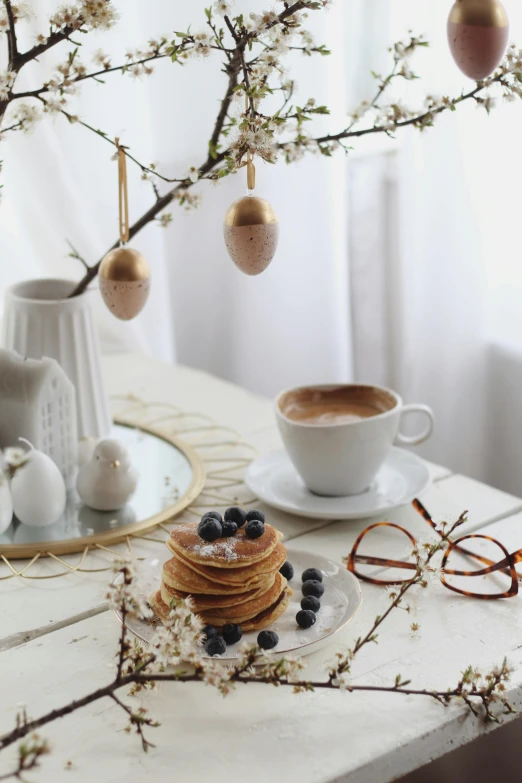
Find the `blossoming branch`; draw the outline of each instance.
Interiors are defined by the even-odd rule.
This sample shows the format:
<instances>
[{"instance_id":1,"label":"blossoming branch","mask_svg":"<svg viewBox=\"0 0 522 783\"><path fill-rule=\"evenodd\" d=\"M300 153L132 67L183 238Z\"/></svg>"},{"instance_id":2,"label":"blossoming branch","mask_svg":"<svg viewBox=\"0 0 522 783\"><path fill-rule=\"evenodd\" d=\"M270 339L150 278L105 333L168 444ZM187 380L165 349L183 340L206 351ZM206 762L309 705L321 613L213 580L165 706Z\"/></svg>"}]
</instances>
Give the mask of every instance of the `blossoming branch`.
<instances>
[{"instance_id":1,"label":"blossoming branch","mask_svg":"<svg viewBox=\"0 0 522 783\"><path fill-rule=\"evenodd\" d=\"M313 96L296 102L295 85L288 63L292 54L308 57L329 55L326 45L316 42L310 28L316 13L327 10L332 0L302 0L279 2L271 10L247 15L238 13L232 0L217 0L207 9L200 25L183 31L170 31L126 53L123 62L115 62L110 54L98 48L89 64L82 59L78 38L111 28L119 21L112 0L81 0L58 7L27 52L19 51L17 29L31 14L28 4L1 0L0 29L6 33L8 68L0 74L0 140L16 130L26 132L47 115L56 115L90 132L109 144L115 144L106 132L94 127L70 107L76 93L87 80L101 81L109 86L111 74L118 73L135 79L150 76L157 61L189 66L192 58L208 58L209 66L226 71L227 83L213 127L209 129L208 144L197 164L173 178L162 173L159 165L140 163L127 147L123 147L129 160L140 168L143 179L151 183L153 200L150 207L129 229L130 240L152 221L165 228L173 219L167 209L174 201L187 209L198 205L200 194L193 189L199 181L220 179L236 172L252 156L274 164L280 157L290 164L309 152L329 156L338 150L350 151L347 143L371 133L392 135L407 125L423 130L433 125L439 114L456 109L462 102L472 101L489 112L499 98L511 101L522 96L522 51L512 47L496 73L469 91L455 97L428 95L422 107L410 108L389 94L396 81L417 79L411 60L416 51L429 45L423 38L413 36L391 47L391 71L385 76L376 74L376 93L353 111L342 128L319 136L313 132L315 118L330 111ZM17 91L17 76L28 63L66 48L66 54L54 64L52 77L33 90ZM92 263L82 259L86 270L71 296L82 293L98 273L100 262ZM264 99L280 96L279 105L267 113Z\"/></svg>"},{"instance_id":2,"label":"blossoming branch","mask_svg":"<svg viewBox=\"0 0 522 783\"><path fill-rule=\"evenodd\" d=\"M353 680L351 673L354 660L367 645L378 642L378 631L395 609L404 609L409 614L410 606L404 602L406 595L416 589L425 590L438 573L437 560L445 550L454 533L467 519L464 512L454 524L443 523L438 527L439 540L414 547L412 554L415 572L412 578L390 592L387 609L375 618L367 633L354 641L353 647L338 653L324 680L307 680L304 675L305 664L303 660L290 656L273 657L256 646L243 645L235 665L226 666L218 660L203 657L201 642L202 622L193 612L190 600L172 600L169 616L165 624L157 625L147 649L130 636L126 623L130 618L152 621L152 613L131 562L127 560L114 562L115 579L110 585L108 597L122 619L114 676L110 683L36 719L29 718L25 709L19 714L14 729L0 737L0 753L21 740L13 770L2 778L20 778L22 772L37 767L41 758L50 751L47 741L37 733L40 728L103 698L110 698L125 714L128 720L127 730L138 734L144 751L153 746L146 736L146 731L159 725L144 707L136 707L120 698L118 692L126 688L129 696L156 688L159 683L200 682L216 688L224 696L230 695L238 683L289 687L296 693L327 689L347 692L379 692L428 698L444 705L463 703L473 715L487 722L500 722L502 715L515 712L505 692L511 669L506 660L484 674L471 665L466 667L456 685L445 690L416 688L398 673L390 685L368 685ZM412 631L418 632L418 624L412 623Z\"/></svg>"}]
</instances>

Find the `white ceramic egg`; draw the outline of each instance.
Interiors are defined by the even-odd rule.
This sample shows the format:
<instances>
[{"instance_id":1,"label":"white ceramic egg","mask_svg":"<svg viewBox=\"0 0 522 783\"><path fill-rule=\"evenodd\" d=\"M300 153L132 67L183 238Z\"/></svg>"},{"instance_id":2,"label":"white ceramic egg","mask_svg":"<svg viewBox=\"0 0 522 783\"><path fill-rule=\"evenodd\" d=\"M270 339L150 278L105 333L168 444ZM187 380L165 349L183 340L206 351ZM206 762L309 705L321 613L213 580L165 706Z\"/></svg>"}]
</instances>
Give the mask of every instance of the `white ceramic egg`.
<instances>
[{"instance_id":1,"label":"white ceramic egg","mask_svg":"<svg viewBox=\"0 0 522 783\"><path fill-rule=\"evenodd\" d=\"M0 535L4 533L9 527L11 523L13 515L13 507L11 493L8 479L4 472L0 469Z\"/></svg>"},{"instance_id":2,"label":"white ceramic egg","mask_svg":"<svg viewBox=\"0 0 522 783\"><path fill-rule=\"evenodd\" d=\"M24 524L35 527L42 527L56 522L63 514L66 504L66 489L64 480L58 468L51 458L36 449L27 441L20 438L30 446L27 462L17 469L11 483L11 492L14 512L17 518Z\"/></svg>"}]
</instances>

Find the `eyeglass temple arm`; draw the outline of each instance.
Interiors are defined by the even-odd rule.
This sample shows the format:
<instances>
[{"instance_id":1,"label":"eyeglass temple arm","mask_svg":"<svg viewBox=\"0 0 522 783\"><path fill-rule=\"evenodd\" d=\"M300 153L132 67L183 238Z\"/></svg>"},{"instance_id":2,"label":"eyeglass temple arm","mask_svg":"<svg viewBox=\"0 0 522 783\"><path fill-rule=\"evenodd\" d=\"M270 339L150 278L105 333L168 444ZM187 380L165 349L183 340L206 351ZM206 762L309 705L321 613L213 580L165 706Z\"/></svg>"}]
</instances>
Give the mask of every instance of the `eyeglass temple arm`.
<instances>
[{"instance_id":1,"label":"eyeglass temple arm","mask_svg":"<svg viewBox=\"0 0 522 783\"><path fill-rule=\"evenodd\" d=\"M518 550L518 551L496 563L494 563L486 568L478 571L471 572L444 568L444 572L452 575L465 576L479 576L488 574L500 570L509 575L510 573L511 564L515 565L516 564L522 562L522 550ZM465 551L463 547L461 551ZM455 549L459 548L457 545Z\"/></svg>"},{"instance_id":2,"label":"eyeglass temple arm","mask_svg":"<svg viewBox=\"0 0 522 783\"><path fill-rule=\"evenodd\" d=\"M359 563L370 565L378 565L407 569L412 570L416 570L417 568L416 564L403 561L398 561L390 559L363 555L364 554L357 554L350 557Z\"/></svg>"},{"instance_id":3,"label":"eyeglass temple arm","mask_svg":"<svg viewBox=\"0 0 522 783\"><path fill-rule=\"evenodd\" d=\"M444 568L445 573L457 576L478 576L485 575L501 570L509 575L510 571L510 559L515 558L514 563L522 562L522 549L509 558L505 558L497 563L494 563L484 558L489 567L473 572ZM417 568L416 564L403 561L397 561L392 559L382 558L360 554L356 554L351 558L359 563L370 565L383 566L413 570ZM454 548L466 553L469 551L457 545ZM475 553L469 553L472 557ZM476 556L478 560L480 556Z\"/></svg>"}]
</instances>

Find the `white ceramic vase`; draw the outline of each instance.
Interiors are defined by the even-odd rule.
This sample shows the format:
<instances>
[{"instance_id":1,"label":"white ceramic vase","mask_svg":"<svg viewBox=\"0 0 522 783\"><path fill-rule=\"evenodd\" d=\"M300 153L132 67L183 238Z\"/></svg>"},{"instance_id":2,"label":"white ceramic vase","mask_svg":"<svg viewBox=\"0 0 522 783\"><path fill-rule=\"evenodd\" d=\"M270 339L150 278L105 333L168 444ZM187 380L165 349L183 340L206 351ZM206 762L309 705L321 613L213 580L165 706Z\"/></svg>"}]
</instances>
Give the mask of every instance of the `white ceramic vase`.
<instances>
[{"instance_id":1,"label":"white ceramic vase","mask_svg":"<svg viewBox=\"0 0 522 783\"><path fill-rule=\"evenodd\" d=\"M99 344L88 300L89 294L67 298L75 284L71 281L59 279L41 279L19 283L8 289L5 295L5 307L3 323L3 343L6 348L15 350L22 355L30 358L39 359L45 356L56 359L76 388L78 438L93 437L102 438L109 434L111 423L108 399L102 377Z\"/></svg>"}]
</instances>

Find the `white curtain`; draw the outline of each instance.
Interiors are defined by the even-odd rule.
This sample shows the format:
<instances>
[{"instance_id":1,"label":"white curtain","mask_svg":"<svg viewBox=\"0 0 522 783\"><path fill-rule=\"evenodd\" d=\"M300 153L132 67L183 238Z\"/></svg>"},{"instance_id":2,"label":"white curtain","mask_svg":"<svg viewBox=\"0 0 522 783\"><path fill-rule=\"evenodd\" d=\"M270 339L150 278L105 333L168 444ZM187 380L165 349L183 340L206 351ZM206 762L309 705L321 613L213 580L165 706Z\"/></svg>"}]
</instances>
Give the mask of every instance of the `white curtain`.
<instances>
[{"instance_id":1,"label":"white curtain","mask_svg":"<svg viewBox=\"0 0 522 783\"><path fill-rule=\"evenodd\" d=\"M214 372L258 391L273 395L282 387L308 381L348 379L351 371L346 246L346 161L309 158L293 166L259 164L257 193L272 202L281 223L280 245L272 266L259 278L247 278L229 260L222 237L223 215L231 202L245 193L244 173L226 179L218 186L201 183L202 207L190 215L172 204L174 219L168 230L149 224L131 244L147 256L154 272L151 299L143 313L131 324L120 324L105 311L97 295L105 349L135 348L169 361L176 360ZM30 136L14 136L3 144L5 194L0 219L0 287L29 276L80 276L78 262L68 258L67 237L90 263L98 259L114 240L117 225L116 170L110 146L99 137L58 117L41 123ZM106 76L105 85L86 83L77 104L78 113L91 125L121 139L143 163L155 162L168 176L180 176L205 159L212 128L226 84L217 56L191 61L182 67L164 60L156 64L154 75L141 81L115 74ZM112 53L114 62L121 61L127 48L137 48L151 37L181 29L204 27L204 2L116 0L122 19L112 32L95 36L81 48L85 61L96 48ZM299 88L298 101L314 96L323 103L337 103L341 115L317 124L318 133L342 122L345 66L344 62L343 3L329 13L312 13L315 38L336 49L333 58L290 57ZM152 189L129 163L131 220L146 210L153 201ZM33 4L37 15L27 30L25 44L30 45L46 14L56 7L56 0L39 0ZM27 85L37 85L60 56L56 48L25 76ZM261 10L264 2L240 0L236 4L237 11Z\"/></svg>"},{"instance_id":2,"label":"white curtain","mask_svg":"<svg viewBox=\"0 0 522 783\"><path fill-rule=\"evenodd\" d=\"M352 277L356 377L377 380L395 387L409 400L430 403L438 416L435 436L421 450L428 457L517 494L521 493L522 411L519 388L522 377L522 276L520 258L520 197L522 104L500 104L490 116L472 103L438 120L434 128L422 134L413 130L401 135L392 152L356 159L350 172ZM391 38L401 37L407 28L427 33L432 47L415 58L415 70L424 77L405 94L408 103L416 106L423 92L454 95L473 86L455 67L447 50L445 28L448 6L440 0L427 4L404 0L380 3L389 12ZM511 20L511 38L522 45L522 9L519 3L505 1Z\"/></svg>"}]
</instances>

